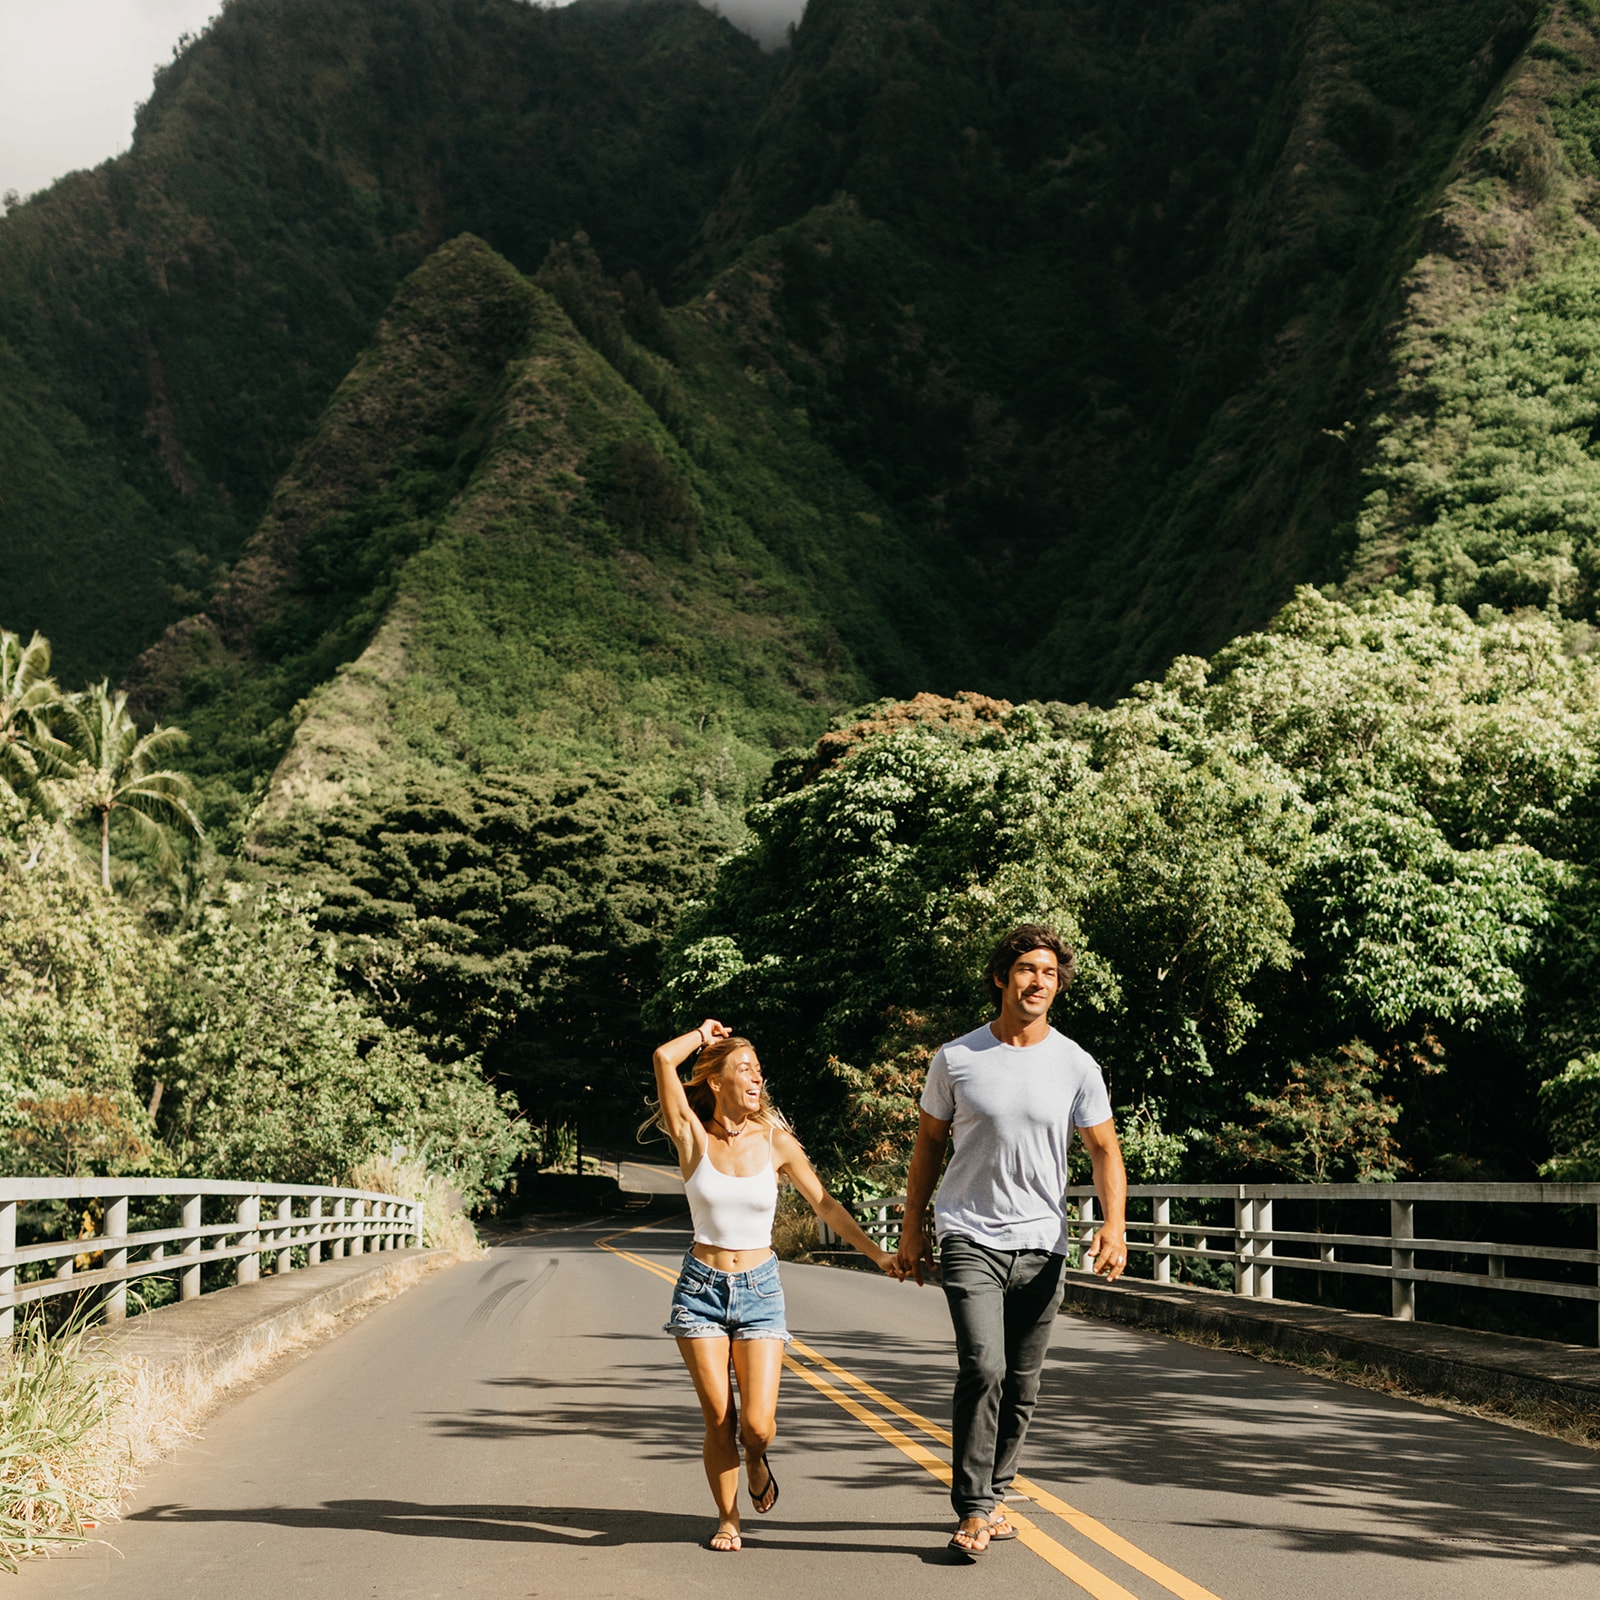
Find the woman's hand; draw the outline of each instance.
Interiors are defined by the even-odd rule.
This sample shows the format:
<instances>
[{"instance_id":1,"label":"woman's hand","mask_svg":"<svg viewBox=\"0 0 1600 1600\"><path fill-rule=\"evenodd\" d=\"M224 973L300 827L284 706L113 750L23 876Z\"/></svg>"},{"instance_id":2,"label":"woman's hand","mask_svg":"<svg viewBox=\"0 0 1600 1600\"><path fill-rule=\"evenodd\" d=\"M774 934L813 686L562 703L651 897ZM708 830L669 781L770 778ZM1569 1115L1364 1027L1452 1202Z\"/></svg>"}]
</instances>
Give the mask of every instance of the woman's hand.
<instances>
[{"instance_id":1,"label":"woman's hand","mask_svg":"<svg viewBox=\"0 0 1600 1600\"><path fill-rule=\"evenodd\" d=\"M712 1018L708 1018L703 1021L698 1030L701 1038L701 1048L717 1039L732 1037L732 1029L718 1020Z\"/></svg>"},{"instance_id":2,"label":"woman's hand","mask_svg":"<svg viewBox=\"0 0 1600 1600\"><path fill-rule=\"evenodd\" d=\"M881 1271L899 1281L903 1281L905 1276L900 1267L897 1255L881 1248L877 1253L875 1263Z\"/></svg>"}]
</instances>

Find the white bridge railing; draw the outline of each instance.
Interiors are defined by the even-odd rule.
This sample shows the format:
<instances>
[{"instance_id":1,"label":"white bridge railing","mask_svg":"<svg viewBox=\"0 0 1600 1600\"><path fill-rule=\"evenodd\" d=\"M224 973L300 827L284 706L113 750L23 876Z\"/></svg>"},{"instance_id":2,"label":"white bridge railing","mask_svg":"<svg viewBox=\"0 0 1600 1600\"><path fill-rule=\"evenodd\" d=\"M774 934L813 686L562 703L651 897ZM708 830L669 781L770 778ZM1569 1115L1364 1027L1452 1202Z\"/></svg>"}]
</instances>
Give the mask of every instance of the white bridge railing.
<instances>
[{"instance_id":1,"label":"white bridge railing","mask_svg":"<svg viewBox=\"0 0 1600 1600\"><path fill-rule=\"evenodd\" d=\"M127 1315L129 1282L159 1275L174 1276L182 1301L200 1296L203 1268L219 1262L232 1262L231 1279L240 1284L256 1281L264 1270L280 1274L329 1259L422 1243L422 1207L419 1200L344 1188L185 1179L0 1178L0 1339L12 1335L16 1307L60 1296L96 1295L105 1321L120 1321ZM25 1224L31 1208L47 1208L51 1202L67 1202L91 1231L17 1246L20 1207ZM141 1211L166 1215L173 1225L129 1230L129 1200L142 1202ZM207 1204L215 1220L204 1222Z\"/></svg>"},{"instance_id":2,"label":"white bridge railing","mask_svg":"<svg viewBox=\"0 0 1600 1600\"><path fill-rule=\"evenodd\" d=\"M1600 1304L1600 1248L1418 1234L1415 1215L1418 1205L1475 1206L1582 1209L1588 1219L1584 1231L1600 1246L1600 1184L1398 1182L1382 1184L1325 1184L1130 1186L1129 1255L1150 1257L1154 1282L1171 1283L1174 1261L1201 1260L1231 1264L1233 1292L1246 1296L1275 1299L1275 1269L1389 1279L1392 1317L1408 1321L1416 1317L1416 1285L1427 1283L1560 1298ZM1274 1227L1274 1203L1338 1202L1340 1206L1387 1207L1387 1226L1359 1232ZM852 1206L865 1231L887 1245L898 1240L905 1196L897 1194ZM1080 1268L1093 1271L1083 1251L1095 1233L1095 1190L1085 1184L1065 1191L1077 1210ZM1231 1207L1232 1220L1173 1220L1173 1203L1192 1212ZM824 1245L838 1242L829 1229L821 1228Z\"/></svg>"}]
</instances>

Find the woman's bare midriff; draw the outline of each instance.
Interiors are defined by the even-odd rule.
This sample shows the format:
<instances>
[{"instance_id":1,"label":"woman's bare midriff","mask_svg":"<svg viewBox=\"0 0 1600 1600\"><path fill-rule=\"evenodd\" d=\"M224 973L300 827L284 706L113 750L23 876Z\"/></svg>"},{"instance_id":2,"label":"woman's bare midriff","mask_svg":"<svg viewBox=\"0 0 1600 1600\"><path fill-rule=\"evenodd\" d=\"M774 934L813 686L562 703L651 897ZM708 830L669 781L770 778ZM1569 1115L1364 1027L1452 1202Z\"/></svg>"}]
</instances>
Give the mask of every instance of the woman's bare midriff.
<instances>
[{"instance_id":1,"label":"woman's bare midriff","mask_svg":"<svg viewBox=\"0 0 1600 1600\"><path fill-rule=\"evenodd\" d=\"M695 1259L716 1270L729 1273L743 1273L760 1265L773 1256L774 1252L770 1247L758 1249L736 1250L723 1249L696 1242L691 1249Z\"/></svg>"}]
</instances>

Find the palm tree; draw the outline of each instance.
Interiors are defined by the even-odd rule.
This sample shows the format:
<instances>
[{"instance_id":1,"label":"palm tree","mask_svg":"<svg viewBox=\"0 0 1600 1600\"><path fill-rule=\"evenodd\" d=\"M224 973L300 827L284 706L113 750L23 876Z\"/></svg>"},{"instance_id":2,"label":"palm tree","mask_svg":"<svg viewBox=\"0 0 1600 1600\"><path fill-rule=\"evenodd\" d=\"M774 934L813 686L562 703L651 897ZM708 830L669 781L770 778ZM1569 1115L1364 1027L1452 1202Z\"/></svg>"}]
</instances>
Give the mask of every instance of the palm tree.
<instances>
[{"instance_id":1,"label":"palm tree","mask_svg":"<svg viewBox=\"0 0 1600 1600\"><path fill-rule=\"evenodd\" d=\"M51 644L36 632L26 646L18 634L0 629L0 780L24 800L38 800L40 780L68 770L72 752L52 734L47 720L61 705L62 694L50 675Z\"/></svg>"},{"instance_id":2,"label":"palm tree","mask_svg":"<svg viewBox=\"0 0 1600 1600\"><path fill-rule=\"evenodd\" d=\"M194 808L195 793L190 779L179 771L157 767L157 763L189 742L180 728L157 726L142 737L126 708L126 693L111 693L105 680L83 693L66 698L60 709L63 736L80 765L74 786L79 805L95 813L100 823L102 887L111 889L109 831L113 812L123 812L139 833L163 855L171 853L168 828L175 824L198 838L205 832Z\"/></svg>"}]
</instances>

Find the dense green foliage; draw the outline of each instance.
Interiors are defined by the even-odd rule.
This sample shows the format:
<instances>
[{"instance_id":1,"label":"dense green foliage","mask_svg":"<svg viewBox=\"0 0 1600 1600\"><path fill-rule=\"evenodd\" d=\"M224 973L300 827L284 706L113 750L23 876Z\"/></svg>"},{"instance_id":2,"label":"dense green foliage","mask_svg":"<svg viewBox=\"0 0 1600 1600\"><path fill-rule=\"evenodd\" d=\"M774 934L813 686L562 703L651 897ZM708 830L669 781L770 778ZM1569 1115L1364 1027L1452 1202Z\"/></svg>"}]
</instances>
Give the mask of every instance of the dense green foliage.
<instances>
[{"instance_id":1,"label":"dense green foliage","mask_svg":"<svg viewBox=\"0 0 1600 1600\"><path fill-rule=\"evenodd\" d=\"M52 728L83 723L80 700L121 712L100 686L85 696L65 695L37 674L32 685L52 691L27 706L33 749L65 754L45 775L32 765L22 790L0 777L0 1164L7 1173L188 1173L284 1181L334 1182L365 1160L404 1154L476 1204L498 1189L529 1142L512 1097L489 1088L477 1061L452 1041L430 1055L406 1027L392 1027L340 979L332 940L313 926L314 899L280 888L227 886L161 895L145 911L113 894L109 871L95 874L73 822L88 814L103 860L109 860L111 810L95 819L104 769L72 763L73 744L51 738ZM173 874L169 850L150 856L148 832L134 833L135 861L119 861L119 884L148 892L147 863ZM129 805L157 774L119 770L116 810L149 821ZM14 635L0 635L0 658L15 662ZM182 774L164 774L173 781L155 791L167 806Z\"/></svg>"},{"instance_id":2,"label":"dense green foliage","mask_svg":"<svg viewBox=\"0 0 1600 1600\"><path fill-rule=\"evenodd\" d=\"M176 1163L324 1175L402 1146L481 1195L523 1146L503 1090L537 1123L624 1123L642 1091L649 1030L709 1005L752 1034L823 1161L890 1168L902 1159L929 1050L987 1014L974 974L999 927L1025 914L1056 919L1083 951L1061 1019L1105 1061L1139 1173L1468 1176L1600 1173L1597 604L1600 12L1563 0L813 0L789 51L769 58L704 8L661 0L542 9L502 0L232 0L158 78L131 152L0 217L0 547L8 625L49 624L71 672L126 670L133 712L182 724L212 856L177 865L104 809L111 899L83 881L62 717L13 649L0 695L6 798L0 1056L13 1160L72 1169Z\"/></svg>"},{"instance_id":3,"label":"dense green foliage","mask_svg":"<svg viewBox=\"0 0 1600 1600\"><path fill-rule=\"evenodd\" d=\"M472 229L531 271L554 240L586 226L616 269L662 277L691 241L771 83L773 65L748 38L694 3L546 8L496 0L229 0L211 26L158 73L128 155L57 184L0 219L0 543L10 625L49 633L74 675L122 670L165 624L193 609L244 541L296 447L363 346L400 279L445 239Z\"/></svg>"},{"instance_id":4,"label":"dense green foliage","mask_svg":"<svg viewBox=\"0 0 1600 1600\"><path fill-rule=\"evenodd\" d=\"M1600 619L1600 290L1600 248L1585 242L1569 259L1469 320L1453 323L1432 337L1426 359L1404 394L1405 410L1384 430L1362 519L1363 544L1357 571L1400 588L1425 587L1452 604L1548 607L1585 621Z\"/></svg>"},{"instance_id":5,"label":"dense green foliage","mask_svg":"<svg viewBox=\"0 0 1600 1600\"><path fill-rule=\"evenodd\" d=\"M1503 0L1377 0L1373 3L1034 4L1027 0L814 0L794 43L793 58L708 229L717 306L759 370L908 521L955 539L962 582L983 582L998 628L958 684L1016 696L1108 697L1185 649L1211 649L1285 600L1294 579L1335 575L1340 525L1357 487L1349 454L1329 441L1381 380L1385 338L1422 218L1542 8Z\"/></svg>"},{"instance_id":6,"label":"dense green foliage","mask_svg":"<svg viewBox=\"0 0 1600 1600\"><path fill-rule=\"evenodd\" d=\"M1600 670L1565 653L1560 627L1537 614L1479 622L1413 598L1345 606L1305 590L1267 632L1241 639L1208 663L1188 657L1107 712L993 704L975 718L911 708L778 773L772 797L749 814L753 840L722 872L713 898L684 928L659 1005L663 1021L710 1007L764 1042L780 1097L847 1160L903 1161L918 1073L931 1047L989 1014L977 977L997 933L1025 917L1054 921L1080 950L1080 972L1057 1018L1104 1062L1115 1102L1184 1137L1190 1171L1229 1170L1243 1153L1284 1172L1304 1165L1269 1128L1297 1109L1307 1077L1332 1081L1341 1060L1367 1066L1340 1091L1359 1138L1320 1137L1319 1171L1381 1173L1397 1166L1374 1080L1402 1105L1398 1154L1423 1176L1526 1172L1547 1147L1536 1104L1541 1081L1559 1074L1568 1040L1592 1046L1600 1016L1572 973L1594 963L1595 833L1586 819L1600 752ZM1261 1112L1262 1138L1228 1132Z\"/></svg>"},{"instance_id":7,"label":"dense green foliage","mask_svg":"<svg viewBox=\"0 0 1600 1600\"><path fill-rule=\"evenodd\" d=\"M154 996L164 980L159 951L152 951L134 914L100 890L59 831L25 823L21 809L0 785L0 1130L0 1159L7 1174L138 1168L153 1157L154 1131L139 1093L142 1064L156 1032Z\"/></svg>"},{"instance_id":8,"label":"dense green foliage","mask_svg":"<svg viewBox=\"0 0 1600 1600\"><path fill-rule=\"evenodd\" d=\"M420 784L388 809L346 808L304 838L279 844L327 897L319 921L340 936L342 959L381 1014L428 1037L440 1055L463 1044L543 1122L619 1132L636 1114L652 1040L641 1027L640 1007L657 986L660 952L684 905L710 890L716 859L728 848L728 822L698 803L662 804L626 780L579 770L554 778L487 777L464 784Z\"/></svg>"},{"instance_id":9,"label":"dense green foliage","mask_svg":"<svg viewBox=\"0 0 1600 1600\"><path fill-rule=\"evenodd\" d=\"M180 1169L220 1177L330 1183L371 1155L410 1154L449 1179L471 1205L500 1188L528 1141L515 1121L515 1101L486 1087L474 1056L435 1062L409 1033L388 1028L338 980L331 942L310 923L313 906L271 889L252 895L237 888L220 903L207 906L172 946L169 987L160 1010L161 1038L148 1055L145 1072L164 1086L156 1120L165 1145Z\"/></svg>"},{"instance_id":10,"label":"dense green foliage","mask_svg":"<svg viewBox=\"0 0 1600 1600\"><path fill-rule=\"evenodd\" d=\"M931 595L936 554L909 541L868 491L788 422L750 413L745 379L712 351L688 374L629 334L626 295L581 242L558 250L534 285L479 241L463 237L438 251L410 279L278 490L262 526L205 612L173 630L139 662L136 695L146 710L179 716L193 735L214 823L241 825L292 737L264 815L274 821L299 804L323 811L346 791L387 799L414 778L619 761L662 798L717 805L735 819L780 748L809 737L877 680L907 689L963 640Z\"/></svg>"}]
</instances>

